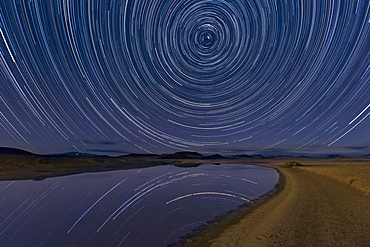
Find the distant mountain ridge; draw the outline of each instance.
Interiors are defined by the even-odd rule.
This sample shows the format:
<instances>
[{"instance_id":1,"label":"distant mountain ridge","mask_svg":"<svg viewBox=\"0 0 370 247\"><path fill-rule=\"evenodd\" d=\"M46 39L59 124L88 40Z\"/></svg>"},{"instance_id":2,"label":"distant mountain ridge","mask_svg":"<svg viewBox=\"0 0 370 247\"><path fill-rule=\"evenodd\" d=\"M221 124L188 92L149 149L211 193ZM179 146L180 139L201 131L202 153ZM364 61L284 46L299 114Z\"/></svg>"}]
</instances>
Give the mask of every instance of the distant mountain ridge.
<instances>
[{"instance_id":1,"label":"distant mountain ridge","mask_svg":"<svg viewBox=\"0 0 370 247\"><path fill-rule=\"evenodd\" d=\"M202 154L195 152L177 152L173 154L169 154L161 156L161 158L166 159L202 159L204 156Z\"/></svg>"},{"instance_id":2,"label":"distant mountain ridge","mask_svg":"<svg viewBox=\"0 0 370 247\"><path fill-rule=\"evenodd\" d=\"M227 158L219 154L213 154L215 155L205 156L204 155L203 159L223 159Z\"/></svg>"},{"instance_id":3,"label":"distant mountain ridge","mask_svg":"<svg viewBox=\"0 0 370 247\"><path fill-rule=\"evenodd\" d=\"M248 154L239 154L227 156L226 157L219 154L208 155L206 156L199 153L195 152L182 151L171 154L140 154L134 153L126 155L120 156L118 157L147 158L170 159L225 159L229 158L234 159L240 158L249 159L260 159L283 158L293 158L291 159L300 158L312 158L335 159L358 158L366 159L370 159L370 154L354 156L333 154L329 155L321 156L294 156L284 155L264 156L260 154L246 155ZM54 156L54 157L63 156L74 156L97 157L109 157L111 156L93 154L89 153L71 152L51 154L43 155L37 154L27 151L15 148L7 147L0 147L0 155L33 155L49 157Z\"/></svg>"},{"instance_id":4,"label":"distant mountain ridge","mask_svg":"<svg viewBox=\"0 0 370 247\"><path fill-rule=\"evenodd\" d=\"M74 152L67 152L65 153L59 153L51 154L47 154L47 156L86 156L90 157L101 156L101 155L86 153Z\"/></svg>"},{"instance_id":5,"label":"distant mountain ridge","mask_svg":"<svg viewBox=\"0 0 370 247\"><path fill-rule=\"evenodd\" d=\"M323 158L334 159L338 159L349 158L351 157L340 155L335 155L337 154L333 155L328 155Z\"/></svg>"},{"instance_id":6,"label":"distant mountain ridge","mask_svg":"<svg viewBox=\"0 0 370 247\"><path fill-rule=\"evenodd\" d=\"M131 153L131 154L120 156L121 157L158 157L161 155L155 154L143 154Z\"/></svg>"}]
</instances>

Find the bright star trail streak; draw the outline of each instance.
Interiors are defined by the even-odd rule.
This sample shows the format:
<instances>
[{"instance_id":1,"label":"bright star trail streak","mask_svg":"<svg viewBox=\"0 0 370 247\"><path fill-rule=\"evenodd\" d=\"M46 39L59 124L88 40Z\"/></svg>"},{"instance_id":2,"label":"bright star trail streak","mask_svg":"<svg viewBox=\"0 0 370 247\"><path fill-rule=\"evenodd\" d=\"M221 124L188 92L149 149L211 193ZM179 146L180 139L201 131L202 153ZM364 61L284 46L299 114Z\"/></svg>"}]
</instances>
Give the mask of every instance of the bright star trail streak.
<instances>
[{"instance_id":1,"label":"bright star trail streak","mask_svg":"<svg viewBox=\"0 0 370 247\"><path fill-rule=\"evenodd\" d=\"M370 152L370 96L370 2L366 0L198 0L161 1L117 0L49 0L7 0L0 3L0 145L20 148L39 153L54 153L70 151L79 151L103 154L144 153L163 153L181 150L228 153L282 153L351 152L366 153Z\"/></svg>"},{"instance_id":2,"label":"bright star trail streak","mask_svg":"<svg viewBox=\"0 0 370 247\"><path fill-rule=\"evenodd\" d=\"M120 182L113 187L102 196L86 210L83 215L79 218L67 232L68 233L72 230L85 215L99 202L107 195L117 187L123 182L126 180L124 180Z\"/></svg>"},{"instance_id":3,"label":"bright star trail streak","mask_svg":"<svg viewBox=\"0 0 370 247\"><path fill-rule=\"evenodd\" d=\"M245 201L249 201L248 199L234 195L228 193L210 192L199 192L197 193L193 193L185 195L175 198L174 199L167 202L165 203L168 204L169 204L178 200L180 200L189 197L193 196L206 195L216 195L227 196L237 198Z\"/></svg>"}]
</instances>

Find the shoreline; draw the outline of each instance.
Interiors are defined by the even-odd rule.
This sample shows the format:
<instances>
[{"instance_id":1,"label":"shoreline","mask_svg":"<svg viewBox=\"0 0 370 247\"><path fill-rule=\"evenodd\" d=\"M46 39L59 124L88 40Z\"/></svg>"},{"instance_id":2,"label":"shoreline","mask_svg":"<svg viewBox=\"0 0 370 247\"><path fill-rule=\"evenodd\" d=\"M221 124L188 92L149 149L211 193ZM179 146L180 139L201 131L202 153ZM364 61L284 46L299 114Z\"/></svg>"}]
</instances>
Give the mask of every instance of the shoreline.
<instances>
[{"instance_id":1,"label":"shoreline","mask_svg":"<svg viewBox=\"0 0 370 247\"><path fill-rule=\"evenodd\" d=\"M367 246L370 241L370 198L367 194L345 182L320 173L320 167L318 172L311 167L293 168L283 168L274 162L263 166L274 168L279 171L279 183L277 191L259 201L247 206L238 213L230 214L230 220L226 217L204 229L195 232L175 246L189 247L198 246L224 247L229 246L349 246ZM366 171L370 172L370 164L366 161Z\"/></svg>"},{"instance_id":2,"label":"shoreline","mask_svg":"<svg viewBox=\"0 0 370 247\"><path fill-rule=\"evenodd\" d=\"M268 168L274 169L278 172L279 178L276 184L273 189L266 193L256 198L245 204L240 206L236 209L226 213L209 222L208 222L206 226L202 226L196 229L191 233L185 236L178 242L169 246L184 247L190 247L209 246L210 241L213 241L222 234L223 231L231 226L239 223L241 219L246 217L255 210L259 207L268 202L269 200L283 191L286 184L285 177L277 167L265 165L259 165Z\"/></svg>"}]
</instances>

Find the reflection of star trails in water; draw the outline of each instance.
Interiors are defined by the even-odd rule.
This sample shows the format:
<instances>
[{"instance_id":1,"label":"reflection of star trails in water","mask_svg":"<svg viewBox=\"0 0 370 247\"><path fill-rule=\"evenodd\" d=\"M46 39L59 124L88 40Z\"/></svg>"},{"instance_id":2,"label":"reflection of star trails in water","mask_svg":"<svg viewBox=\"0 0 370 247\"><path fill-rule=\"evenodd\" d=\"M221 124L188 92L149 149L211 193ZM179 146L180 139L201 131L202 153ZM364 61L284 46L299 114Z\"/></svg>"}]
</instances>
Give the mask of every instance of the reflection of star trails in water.
<instances>
[{"instance_id":1,"label":"reflection of star trails in water","mask_svg":"<svg viewBox=\"0 0 370 247\"><path fill-rule=\"evenodd\" d=\"M184 236L214 220L215 218L235 209L271 189L278 179L276 171L250 166L241 166L233 164L221 164L217 166L208 163L195 167L187 168L170 165L162 165L145 169L136 169L117 171L99 174L82 174L70 177L50 179L37 183L30 181L0 182L0 214L0 233L6 228L0 239L6 246L53 246L57 245L64 246L82 245L88 246L164 246L177 242ZM243 181L242 178L259 183L257 185L248 181ZM33 236L24 238L21 236Z\"/></svg>"},{"instance_id":2,"label":"reflection of star trails in water","mask_svg":"<svg viewBox=\"0 0 370 247\"><path fill-rule=\"evenodd\" d=\"M240 199L246 201L251 201L247 199L242 197L236 196L232 194L216 192L200 192L198 193L193 193L181 196L167 202L165 203L168 204L169 204L175 201L189 197L193 196L204 195L219 195L232 197Z\"/></svg>"},{"instance_id":3,"label":"reflection of star trails in water","mask_svg":"<svg viewBox=\"0 0 370 247\"><path fill-rule=\"evenodd\" d=\"M162 182L163 181L161 180L146 187L138 192L127 200L110 215L98 229L96 232L99 232L109 220L113 218L113 221L131 205L138 200L144 196L158 188L160 188L168 185L174 182L175 182L188 178L197 177L207 175L204 173L194 173L196 174L191 174L182 176L180 177L176 177L168 181L166 181ZM160 176L156 178L159 178L163 176ZM162 183L156 184L159 182L161 182ZM148 181L147 183L144 184L148 184ZM137 190L136 188L135 191Z\"/></svg>"},{"instance_id":4,"label":"reflection of star trails in water","mask_svg":"<svg viewBox=\"0 0 370 247\"><path fill-rule=\"evenodd\" d=\"M12 181L9 183L1 190L0 191L1 192L5 190L7 188L12 184L15 182L13 181Z\"/></svg>"},{"instance_id":5,"label":"reflection of star trails in water","mask_svg":"<svg viewBox=\"0 0 370 247\"><path fill-rule=\"evenodd\" d=\"M118 246L118 247L121 246L121 245L128 236L130 233L129 231L121 241Z\"/></svg>"},{"instance_id":6,"label":"reflection of star trails in water","mask_svg":"<svg viewBox=\"0 0 370 247\"><path fill-rule=\"evenodd\" d=\"M106 196L112 191L125 181L127 179L124 179L113 187L102 196L93 204L85 211L82 215L73 225L67 232L68 235L70 232L78 223L92 208Z\"/></svg>"},{"instance_id":7,"label":"reflection of star trails in water","mask_svg":"<svg viewBox=\"0 0 370 247\"><path fill-rule=\"evenodd\" d=\"M0 236L14 224L22 216L31 208L32 208L42 201L45 198L59 186L59 181L57 182L44 192L37 198L31 203L15 217L11 223L9 223L7 227L1 232L0 231ZM0 224L1 225L9 218L17 213L17 210L22 208L32 197L33 196L30 196L21 204L2 222ZM12 181L11 185L13 183ZM9 186L8 184L7 188Z\"/></svg>"},{"instance_id":8,"label":"reflection of star trails in water","mask_svg":"<svg viewBox=\"0 0 370 247\"><path fill-rule=\"evenodd\" d=\"M241 180L252 183L257 185L257 182L252 181L247 179L241 178L240 177Z\"/></svg>"},{"instance_id":9,"label":"reflection of star trails in water","mask_svg":"<svg viewBox=\"0 0 370 247\"><path fill-rule=\"evenodd\" d=\"M200 173L188 174L188 172L184 172L169 176L167 181L157 180L173 173L171 172L158 176L137 187L134 191L138 191L141 187L142 189L136 193L127 200L110 215L95 232L98 232L107 224L110 219L114 220L120 215L129 207L136 202L141 200L146 196L151 194L157 189L162 188L168 185L181 180L191 178L206 176L212 176L212 174ZM231 197L240 199L245 201L249 201L249 199L228 193L212 192L203 192L199 193L194 193L177 198L165 204L168 204L172 202L186 197L200 195L219 195ZM244 179L246 181L254 184L258 184L253 181ZM231 176L225 175L218 175L220 176L229 177L231 178ZM152 182L152 184L148 184ZM83 217L84 215L80 216Z\"/></svg>"},{"instance_id":10,"label":"reflection of star trails in water","mask_svg":"<svg viewBox=\"0 0 370 247\"><path fill-rule=\"evenodd\" d=\"M173 173L174 172L168 172L168 173L158 176L148 181L135 189L135 191L139 190L142 186L143 187L151 182L152 182L160 178ZM140 169L140 171L138 173L142 171Z\"/></svg>"},{"instance_id":11,"label":"reflection of star trails in water","mask_svg":"<svg viewBox=\"0 0 370 247\"><path fill-rule=\"evenodd\" d=\"M148 230L158 222L165 218L167 216L175 212L180 210L181 209L183 208L181 207L179 207L163 215L159 218L156 220L143 231L142 232L135 241L132 245L132 246L135 245L135 244ZM174 233L171 233L171 236L167 238L164 242L171 237ZM178 231L177 229L176 232Z\"/></svg>"},{"instance_id":12,"label":"reflection of star trails in water","mask_svg":"<svg viewBox=\"0 0 370 247\"><path fill-rule=\"evenodd\" d=\"M183 226L176 230L171 233L167 239L162 242L162 244L164 243L173 236L179 232L184 230L190 227L198 226L202 225L206 223L206 221L199 221L201 222L197 222L193 223Z\"/></svg>"}]
</instances>

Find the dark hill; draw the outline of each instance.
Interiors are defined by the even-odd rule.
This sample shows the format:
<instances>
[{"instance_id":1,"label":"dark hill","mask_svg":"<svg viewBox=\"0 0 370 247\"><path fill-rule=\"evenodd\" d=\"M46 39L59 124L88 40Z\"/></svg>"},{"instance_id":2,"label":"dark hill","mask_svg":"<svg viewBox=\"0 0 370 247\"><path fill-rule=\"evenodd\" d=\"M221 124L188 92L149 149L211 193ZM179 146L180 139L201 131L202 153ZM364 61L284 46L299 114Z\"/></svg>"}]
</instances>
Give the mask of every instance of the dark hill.
<instances>
[{"instance_id":1,"label":"dark hill","mask_svg":"<svg viewBox=\"0 0 370 247\"><path fill-rule=\"evenodd\" d=\"M363 155L359 156L359 158L370 159L370 154L366 154L368 155Z\"/></svg>"},{"instance_id":2,"label":"dark hill","mask_svg":"<svg viewBox=\"0 0 370 247\"><path fill-rule=\"evenodd\" d=\"M124 157L140 157L144 158L148 157L152 158L150 157L159 157L159 155L155 154L140 154L132 153L127 155L121 156Z\"/></svg>"},{"instance_id":3,"label":"dark hill","mask_svg":"<svg viewBox=\"0 0 370 247\"><path fill-rule=\"evenodd\" d=\"M330 159L342 159L347 157L344 156L335 154L333 155L328 155L323 158Z\"/></svg>"},{"instance_id":4,"label":"dark hill","mask_svg":"<svg viewBox=\"0 0 370 247\"><path fill-rule=\"evenodd\" d=\"M203 157L203 159L225 159L225 157L219 154L216 154L212 155Z\"/></svg>"},{"instance_id":5,"label":"dark hill","mask_svg":"<svg viewBox=\"0 0 370 247\"><path fill-rule=\"evenodd\" d=\"M251 156L246 154L242 154L240 155L236 155L235 158L254 158Z\"/></svg>"},{"instance_id":6,"label":"dark hill","mask_svg":"<svg viewBox=\"0 0 370 247\"><path fill-rule=\"evenodd\" d=\"M196 152L177 152L177 153L165 155L162 156L162 158L167 159L202 159L204 157L203 155Z\"/></svg>"},{"instance_id":7,"label":"dark hill","mask_svg":"<svg viewBox=\"0 0 370 247\"><path fill-rule=\"evenodd\" d=\"M61 153L49 154L46 156L51 156L55 157L62 156L81 156L92 157L101 156L99 155L87 153L73 152L67 152L65 153Z\"/></svg>"},{"instance_id":8,"label":"dark hill","mask_svg":"<svg viewBox=\"0 0 370 247\"><path fill-rule=\"evenodd\" d=\"M5 154L12 155L35 155L35 154L30 152L19 149L6 147L0 147L0 155L7 155Z\"/></svg>"},{"instance_id":9,"label":"dark hill","mask_svg":"<svg viewBox=\"0 0 370 247\"><path fill-rule=\"evenodd\" d=\"M271 157L267 157L263 155L259 154L252 155L253 158L260 159L267 159Z\"/></svg>"}]
</instances>

